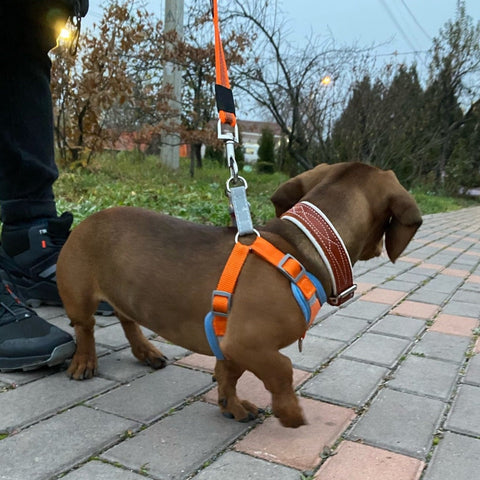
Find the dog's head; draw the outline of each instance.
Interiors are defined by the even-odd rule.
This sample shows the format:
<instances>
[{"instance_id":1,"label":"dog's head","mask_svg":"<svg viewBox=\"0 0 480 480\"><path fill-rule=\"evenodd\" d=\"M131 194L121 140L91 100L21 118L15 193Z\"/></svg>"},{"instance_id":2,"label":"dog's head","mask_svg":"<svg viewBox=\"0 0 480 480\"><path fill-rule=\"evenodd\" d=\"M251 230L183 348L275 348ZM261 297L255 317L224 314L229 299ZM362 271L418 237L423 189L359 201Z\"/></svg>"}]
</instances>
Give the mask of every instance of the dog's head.
<instances>
[{"instance_id":1,"label":"dog's head","mask_svg":"<svg viewBox=\"0 0 480 480\"><path fill-rule=\"evenodd\" d=\"M386 249L390 259L393 263L404 250L422 223L421 214L412 196L402 187L393 171L386 171L358 162L332 164L322 164L289 180L278 188L271 198L278 218L300 200L308 201L319 207L336 227L346 244L353 262L357 260L365 260L381 254L384 235Z\"/></svg>"}]
</instances>

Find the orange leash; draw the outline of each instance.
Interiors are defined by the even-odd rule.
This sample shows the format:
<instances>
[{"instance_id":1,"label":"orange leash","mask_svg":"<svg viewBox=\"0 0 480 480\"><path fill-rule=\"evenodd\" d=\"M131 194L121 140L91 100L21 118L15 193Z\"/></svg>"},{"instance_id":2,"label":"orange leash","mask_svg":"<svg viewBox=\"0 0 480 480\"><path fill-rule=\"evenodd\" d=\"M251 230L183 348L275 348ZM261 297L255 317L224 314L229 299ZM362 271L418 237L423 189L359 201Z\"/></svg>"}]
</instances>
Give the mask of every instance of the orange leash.
<instances>
[{"instance_id":1,"label":"orange leash","mask_svg":"<svg viewBox=\"0 0 480 480\"><path fill-rule=\"evenodd\" d=\"M219 118L222 124L227 124L234 128L236 124L235 108L232 90L231 90L225 56L220 34L217 0L211 0L214 27L215 49L216 79L216 83L215 87L217 108L219 113Z\"/></svg>"}]
</instances>

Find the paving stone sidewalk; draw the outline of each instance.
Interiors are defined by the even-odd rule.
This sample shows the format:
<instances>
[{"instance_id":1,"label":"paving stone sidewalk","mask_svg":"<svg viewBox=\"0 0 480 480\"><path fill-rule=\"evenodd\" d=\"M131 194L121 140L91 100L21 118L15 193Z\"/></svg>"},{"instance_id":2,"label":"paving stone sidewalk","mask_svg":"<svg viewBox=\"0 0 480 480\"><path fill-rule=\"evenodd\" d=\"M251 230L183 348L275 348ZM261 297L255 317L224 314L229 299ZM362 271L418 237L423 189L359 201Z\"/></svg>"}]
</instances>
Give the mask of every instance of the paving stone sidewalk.
<instances>
[{"instance_id":1,"label":"paving stone sidewalk","mask_svg":"<svg viewBox=\"0 0 480 480\"><path fill-rule=\"evenodd\" d=\"M479 477L480 466L480 206L455 212L428 216L404 255L393 265L384 257L357 264L354 269L359 291L354 300L341 308L323 307L304 343L303 354L293 345L284 350L295 365L294 380L309 424L296 430L284 429L268 411L270 396L256 378L247 372L239 382L240 395L267 409L267 414L257 421L245 424L223 418L216 406L216 385L212 380L213 358L192 353L151 336L172 362L163 370L154 371L134 360L118 321L113 317L98 317L96 338L100 373L95 379L77 383L66 378L65 367L24 373L0 374L0 479L17 480L55 479L76 480L184 480L241 480L253 478L260 480L471 480ZM71 331L62 308L44 307L38 313L66 330Z\"/></svg>"}]
</instances>

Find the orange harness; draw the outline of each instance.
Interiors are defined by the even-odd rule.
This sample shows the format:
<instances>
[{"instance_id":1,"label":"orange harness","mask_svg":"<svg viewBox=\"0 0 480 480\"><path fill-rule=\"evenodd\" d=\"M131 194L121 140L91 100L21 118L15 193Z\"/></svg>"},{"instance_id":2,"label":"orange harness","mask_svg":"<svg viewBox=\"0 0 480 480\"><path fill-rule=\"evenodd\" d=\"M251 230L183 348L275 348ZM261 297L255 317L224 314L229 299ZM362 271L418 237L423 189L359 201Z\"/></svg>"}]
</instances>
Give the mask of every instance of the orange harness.
<instances>
[{"instance_id":1,"label":"orange harness","mask_svg":"<svg viewBox=\"0 0 480 480\"><path fill-rule=\"evenodd\" d=\"M326 299L325 291L319 281L311 274L291 255L282 252L262 237L258 236L250 246L237 242L234 246L225 266L217 286L212 295L212 308L205 318L205 331L212 351L219 360L225 360L219 345L219 337L226 335L227 321L232 305L233 294L239 276L249 253L254 253L274 266L290 280L292 291L306 319L306 330L309 328Z\"/></svg>"}]
</instances>

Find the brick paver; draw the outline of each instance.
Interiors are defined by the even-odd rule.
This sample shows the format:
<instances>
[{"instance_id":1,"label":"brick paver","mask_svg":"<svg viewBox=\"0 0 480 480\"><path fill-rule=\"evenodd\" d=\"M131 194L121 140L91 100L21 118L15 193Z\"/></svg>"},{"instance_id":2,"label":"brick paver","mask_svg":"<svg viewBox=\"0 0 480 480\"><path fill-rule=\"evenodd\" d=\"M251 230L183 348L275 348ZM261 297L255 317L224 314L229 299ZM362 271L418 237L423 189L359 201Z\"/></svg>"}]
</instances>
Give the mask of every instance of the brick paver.
<instances>
[{"instance_id":1,"label":"brick paver","mask_svg":"<svg viewBox=\"0 0 480 480\"><path fill-rule=\"evenodd\" d=\"M270 414L271 399L262 382L247 371L238 382L238 395L267 410L256 420L241 424L222 416L217 406L217 386L212 376L215 358L193 353L157 337L152 340L170 358L167 368L157 371L135 360L116 317L97 317L96 338L99 361L98 377L78 383L67 378L64 366L30 372L0 373L0 480L88 480L92 479L117 480L224 480L264 479L293 480L470 480L478 477L480 466L480 206L455 212L426 216L420 230L396 264L391 264L385 254L368 262L358 262L353 269L359 287L354 299L342 307L323 306L304 342L302 354L295 343L281 352L290 357L294 366L294 384L309 425L287 430ZM73 333L62 308L44 306L37 311L54 324Z\"/></svg>"},{"instance_id":2,"label":"brick paver","mask_svg":"<svg viewBox=\"0 0 480 480\"><path fill-rule=\"evenodd\" d=\"M424 467L424 462L416 459L377 448L347 441L345 441L340 444L335 456L328 458L315 477L315 480L418 480Z\"/></svg>"},{"instance_id":3,"label":"brick paver","mask_svg":"<svg viewBox=\"0 0 480 480\"><path fill-rule=\"evenodd\" d=\"M271 417L267 419L237 444L236 449L254 456L302 470L311 470L318 466L321 460L321 455L325 447L331 447L349 425L355 417L355 413L349 409L325 403L303 398L300 402L305 414L308 424L298 429L284 429L276 418Z\"/></svg>"}]
</instances>

